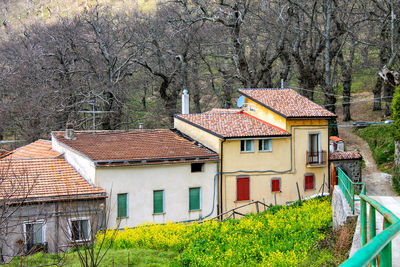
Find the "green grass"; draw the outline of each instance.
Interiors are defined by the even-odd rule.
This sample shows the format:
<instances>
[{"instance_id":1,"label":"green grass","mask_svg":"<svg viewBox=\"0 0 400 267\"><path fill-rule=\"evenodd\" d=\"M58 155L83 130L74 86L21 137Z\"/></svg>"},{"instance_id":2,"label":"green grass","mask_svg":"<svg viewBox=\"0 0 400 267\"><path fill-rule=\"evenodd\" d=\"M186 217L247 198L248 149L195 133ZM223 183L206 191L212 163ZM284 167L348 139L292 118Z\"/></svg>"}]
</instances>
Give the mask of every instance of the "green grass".
<instances>
[{"instance_id":1,"label":"green grass","mask_svg":"<svg viewBox=\"0 0 400 267\"><path fill-rule=\"evenodd\" d=\"M364 139L368 144L371 150L374 159L379 169L383 171L388 173L392 173L392 170L394 158L394 125L378 125L376 126L369 126L365 128L359 130L355 130L355 133Z\"/></svg>"},{"instance_id":2,"label":"green grass","mask_svg":"<svg viewBox=\"0 0 400 267\"><path fill-rule=\"evenodd\" d=\"M110 249L101 263L100 266L162 266L168 266L173 259L177 257L178 252L169 250L161 250L142 248L133 248L129 249ZM76 267L81 266L77 252L70 252L59 256L55 254L38 253L30 256L22 257L22 266L35 266L57 264L64 266L69 266ZM20 261L19 257L14 259L11 263L5 266L20 266ZM128 264L128 257L129 259L129 265Z\"/></svg>"}]
</instances>

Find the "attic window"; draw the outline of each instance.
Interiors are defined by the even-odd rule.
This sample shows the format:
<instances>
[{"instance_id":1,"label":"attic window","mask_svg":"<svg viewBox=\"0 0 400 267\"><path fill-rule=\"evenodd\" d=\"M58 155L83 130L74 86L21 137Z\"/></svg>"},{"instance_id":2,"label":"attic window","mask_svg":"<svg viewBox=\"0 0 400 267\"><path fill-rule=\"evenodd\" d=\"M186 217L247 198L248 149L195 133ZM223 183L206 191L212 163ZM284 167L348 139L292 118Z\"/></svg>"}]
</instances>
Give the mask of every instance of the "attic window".
<instances>
[{"instance_id":1,"label":"attic window","mask_svg":"<svg viewBox=\"0 0 400 267\"><path fill-rule=\"evenodd\" d=\"M204 163L192 163L191 166L191 172L203 172L204 168Z\"/></svg>"}]
</instances>

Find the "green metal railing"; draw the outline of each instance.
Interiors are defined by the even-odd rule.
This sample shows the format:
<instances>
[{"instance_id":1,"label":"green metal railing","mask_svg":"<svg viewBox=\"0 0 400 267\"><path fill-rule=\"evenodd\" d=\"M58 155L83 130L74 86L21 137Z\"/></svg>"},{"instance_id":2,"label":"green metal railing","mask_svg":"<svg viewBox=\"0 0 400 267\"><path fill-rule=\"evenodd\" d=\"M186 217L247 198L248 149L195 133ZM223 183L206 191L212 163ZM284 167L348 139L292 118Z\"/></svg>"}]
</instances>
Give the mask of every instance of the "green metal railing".
<instances>
[{"instance_id":1,"label":"green metal railing","mask_svg":"<svg viewBox=\"0 0 400 267\"><path fill-rule=\"evenodd\" d=\"M338 168L338 184L346 199L354 215L355 210L354 209L354 207L355 201L359 201L359 199L355 199L355 187L363 187L365 183L355 183L346 175L342 169Z\"/></svg>"},{"instance_id":2,"label":"green metal railing","mask_svg":"<svg viewBox=\"0 0 400 267\"><path fill-rule=\"evenodd\" d=\"M354 255L340 266L366 266L370 264L372 266L392 266L392 246L391 242L400 232L400 219L393 214L393 213L378 202L365 194L365 185L364 183L359 197L361 200L361 213L360 217L361 227L361 249L357 251ZM354 183L350 183L344 182L340 188L345 195L348 202L351 207L352 204L354 209ZM376 236L376 210L384 217L383 231ZM369 219L368 221L367 208L367 204L369 204ZM340 168L338 173L342 172L342 179L344 173ZM350 194L348 199L346 194ZM353 189L349 188L353 186Z\"/></svg>"}]
</instances>

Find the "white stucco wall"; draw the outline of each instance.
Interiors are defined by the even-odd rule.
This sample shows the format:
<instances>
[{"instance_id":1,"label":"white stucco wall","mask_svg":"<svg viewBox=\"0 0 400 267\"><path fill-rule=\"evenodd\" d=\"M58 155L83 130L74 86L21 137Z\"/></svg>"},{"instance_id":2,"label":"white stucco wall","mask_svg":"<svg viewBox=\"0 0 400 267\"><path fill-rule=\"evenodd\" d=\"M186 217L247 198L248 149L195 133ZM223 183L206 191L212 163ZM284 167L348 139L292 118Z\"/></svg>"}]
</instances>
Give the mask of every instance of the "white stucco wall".
<instances>
[{"instance_id":1,"label":"white stucco wall","mask_svg":"<svg viewBox=\"0 0 400 267\"><path fill-rule=\"evenodd\" d=\"M121 219L119 228L132 227L146 222L159 223L174 222L195 219L209 214L213 210L211 217L217 215L217 191L215 193L214 210L213 207L214 177L217 172L217 162L210 162L204 164L203 172L191 173L191 163L186 163L163 165L156 165L124 167L105 167L96 169L96 177L99 186L105 189L109 196L107 204L110 209L109 223L108 227L111 228L118 226L117 213L117 194L124 193L128 193L128 218ZM201 187L201 211L189 211L189 187ZM164 214L153 215L153 190L164 190ZM214 189L217 190L216 184Z\"/></svg>"},{"instance_id":2,"label":"white stucco wall","mask_svg":"<svg viewBox=\"0 0 400 267\"><path fill-rule=\"evenodd\" d=\"M64 157L67 161L83 178L87 180L90 184L98 186L98 185L95 179L95 168L94 164L90 159L75 151L71 148L61 142L55 138L52 134L52 149L60 153L64 153Z\"/></svg>"}]
</instances>

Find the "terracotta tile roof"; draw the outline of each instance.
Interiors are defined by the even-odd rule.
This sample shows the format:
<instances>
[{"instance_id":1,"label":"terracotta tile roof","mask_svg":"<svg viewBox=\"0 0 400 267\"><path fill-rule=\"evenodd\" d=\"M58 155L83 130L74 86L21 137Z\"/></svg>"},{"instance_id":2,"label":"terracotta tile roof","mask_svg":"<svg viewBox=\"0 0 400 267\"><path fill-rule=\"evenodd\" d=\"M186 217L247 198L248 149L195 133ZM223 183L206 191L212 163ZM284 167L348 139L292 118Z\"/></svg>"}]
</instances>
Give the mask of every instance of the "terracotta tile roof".
<instances>
[{"instance_id":1,"label":"terracotta tile roof","mask_svg":"<svg viewBox=\"0 0 400 267\"><path fill-rule=\"evenodd\" d=\"M302 118L311 117L315 118L336 117L336 115L327 110L308 99L302 96L295 91L291 89L239 89L238 92L250 99L267 108L285 117L290 118Z\"/></svg>"},{"instance_id":2,"label":"terracotta tile roof","mask_svg":"<svg viewBox=\"0 0 400 267\"><path fill-rule=\"evenodd\" d=\"M84 154L95 162L102 161L131 161L126 164L136 161L143 164L148 163L144 161L165 161L170 159L175 160L191 160L200 158L203 159L217 159L218 155L214 152L204 147L200 144L182 135L179 131L166 129L154 130L142 129L144 130L116 131L98 131L94 133L90 131L75 131L76 140L68 140L64 138L64 132L53 132L53 134L58 140L72 148Z\"/></svg>"},{"instance_id":3,"label":"terracotta tile roof","mask_svg":"<svg viewBox=\"0 0 400 267\"><path fill-rule=\"evenodd\" d=\"M0 176L5 179L0 182L0 199L6 198L11 200L26 199L26 201L45 201L49 199L80 198L90 198L105 197L105 191L101 188L96 188L91 185L83 178L78 174L76 170L63 159L57 159L54 158L50 159L9 160L7 159L0 160Z\"/></svg>"},{"instance_id":4,"label":"terracotta tile roof","mask_svg":"<svg viewBox=\"0 0 400 267\"><path fill-rule=\"evenodd\" d=\"M203 113L237 113L243 111L240 109L228 109L218 108L214 108L209 111Z\"/></svg>"},{"instance_id":5,"label":"terracotta tile roof","mask_svg":"<svg viewBox=\"0 0 400 267\"><path fill-rule=\"evenodd\" d=\"M16 149L17 150L11 151L2 157L0 155L0 158L15 159L24 159L45 158L54 158L60 156L61 154L53 150L52 151L52 146L51 141L47 140L37 140L37 141Z\"/></svg>"},{"instance_id":6,"label":"terracotta tile roof","mask_svg":"<svg viewBox=\"0 0 400 267\"><path fill-rule=\"evenodd\" d=\"M209 132L221 138L255 137L268 136L288 136L291 134L280 128L254 117L244 112L240 112L238 113L206 113L198 114L176 115L175 117L186 122Z\"/></svg>"},{"instance_id":7,"label":"terracotta tile roof","mask_svg":"<svg viewBox=\"0 0 400 267\"><path fill-rule=\"evenodd\" d=\"M361 154L356 151L345 151L337 150L329 154L329 160L334 161L339 160L343 160L362 159L362 158Z\"/></svg>"},{"instance_id":8,"label":"terracotta tile roof","mask_svg":"<svg viewBox=\"0 0 400 267\"><path fill-rule=\"evenodd\" d=\"M335 142L344 141L344 140L336 136L330 136L329 139Z\"/></svg>"}]
</instances>

